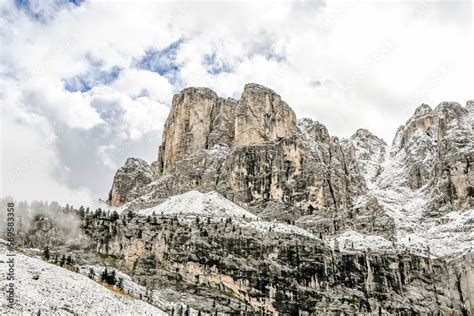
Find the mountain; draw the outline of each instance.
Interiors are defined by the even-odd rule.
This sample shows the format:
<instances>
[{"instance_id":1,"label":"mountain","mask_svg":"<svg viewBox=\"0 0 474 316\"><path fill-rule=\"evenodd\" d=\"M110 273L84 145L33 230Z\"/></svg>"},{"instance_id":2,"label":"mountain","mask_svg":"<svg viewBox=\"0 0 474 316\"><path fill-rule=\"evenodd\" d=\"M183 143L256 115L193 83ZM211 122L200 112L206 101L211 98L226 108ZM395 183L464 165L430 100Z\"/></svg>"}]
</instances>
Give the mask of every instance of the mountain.
<instances>
[{"instance_id":1,"label":"mountain","mask_svg":"<svg viewBox=\"0 0 474 316\"><path fill-rule=\"evenodd\" d=\"M332 136L323 124L308 118L298 119L287 103L274 91L258 84L247 84L239 100L222 98L208 88L187 88L174 96L156 160L149 164L140 158L131 158L116 172L108 200L110 210L83 211L70 208L45 212L41 208L21 220L29 223L19 228L17 243L24 255L39 258L42 249L51 253L44 264L58 264L58 257L72 258L66 265L69 272L89 277L90 281L100 285L106 268L124 281L118 286L116 280L108 287L116 293L118 288L128 295L169 314L233 315L239 313L273 315L350 314L439 314L468 315L474 312L474 263L472 249L474 243L473 170L474 142L474 101L464 106L454 102L444 102L435 108L422 104L407 122L397 130L391 145L365 129L359 129L348 140Z\"/></svg>"},{"instance_id":2,"label":"mountain","mask_svg":"<svg viewBox=\"0 0 474 316\"><path fill-rule=\"evenodd\" d=\"M132 208L142 208L157 204L164 198L196 189L204 192L215 191L244 208L267 219L293 221L303 216L311 215L314 228L319 231L332 234L349 228L362 232L380 234L389 237L394 233L394 222L374 200L370 204L354 209L359 196L364 195L368 189L356 160L356 151L344 146L337 137L331 137L324 125L309 119L297 120L291 108L272 90L257 84L246 84L240 100L219 98L212 90L204 88L187 88L174 97L170 114L166 122L157 160L150 165L155 173L155 179L137 191L137 187L123 186L123 190L118 190L124 174L128 174L128 182L134 184L143 181L135 173L127 173L127 164L118 171L109 199L111 206L120 206L129 201ZM140 174L149 174L149 166L140 166ZM138 194L148 199L135 198Z\"/></svg>"},{"instance_id":3,"label":"mountain","mask_svg":"<svg viewBox=\"0 0 474 316\"><path fill-rule=\"evenodd\" d=\"M291 108L272 90L257 84L247 84L239 100L219 98L212 90L205 88L188 88L174 96L170 114L166 122L157 160L150 165L142 161L137 165L132 158L117 172L109 198L110 205L133 210L153 207L168 197L195 189L204 192L214 191L264 219L292 222L317 234L336 235L349 230L368 235L378 235L390 240L409 242L417 249L422 242L439 255L462 252L471 247L469 230L472 226L473 195L474 113L474 102L470 101L465 107L453 102L443 102L434 109L424 104L415 110L413 117L397 130L392 147L366 129L360 129L349 138L340 140L330 135L326 127L320 123L306 118L297 120ZM445 231L456 231L452 235Z\"/></svg>"}]
</instances>

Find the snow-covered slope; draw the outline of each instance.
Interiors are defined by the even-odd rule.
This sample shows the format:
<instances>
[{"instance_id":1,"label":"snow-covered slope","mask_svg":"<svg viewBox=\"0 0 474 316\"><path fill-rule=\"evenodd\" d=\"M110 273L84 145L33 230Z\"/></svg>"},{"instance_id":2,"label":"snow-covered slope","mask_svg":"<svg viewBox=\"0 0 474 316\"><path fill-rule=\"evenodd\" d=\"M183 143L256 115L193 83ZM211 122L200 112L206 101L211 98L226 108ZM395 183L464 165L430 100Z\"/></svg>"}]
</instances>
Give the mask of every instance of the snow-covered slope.
<instances>
[{"instance_id":1,"label":"snow-covered slope","mask_svg":"<svg viewBox=\"0 0 474 316\"><path fill-rule=\"evenodd\" d=\"M129 275L119 270L109 266L107 269L110 274L113 270L117 279L121 279L122 283L122 287L125 292L143 300L144 301L163 310L170 311L174 310L177 311L181 309L184 310L188 310L190 316L199 315L199 311L190 308L180 300L180 293L167 288L161 288L157 289L147 288L136 283L132 279ZM92 265L85 265L83 266L78 266L79 271L77 271L85 276L94 278L95 280L99 280L100 276L103 272L105 268L104 266ZM185 303L189 303L193 298L191 295ZM200 313L203 315L208 315L204 313ZM91 271L93 271L93 275L91 275Z\"/></svg>"},{"instance_id":2,"label":"snow-covered slope","mask_svg":"<svg viewBox=\"0 0 474 316\"><path fill-rule=\"evenodd\" d=\"M163 311L142 301L113 292L87 277L41 260L30 257L18 252L15 253L15 302L13 311L7 307L6 295L7 283L6 278L7 260L5 244L0 244L1 277L0 298L1 314L6 315L44 315L138 315L167 315Z\"/></svg>"},{"instance_id":3,"label":"snow-covered slope","mask_svg":"<svg viewBox=\"0 0 474 316\"><path fill-rule=\"evenodd\" d=\"M239 226L265 233L272 232L284 234L294 234L311 238L318 238L308 231L302 228L284 223L263 221L258 217L232 202L216 192L203 193L193 190L182 194L171 197L154 207L139 210L138 213L143 215L176 216L180 219L193 218L198 217L209 218L211 222L219 221L222 219L233 218L235 223L239 224Z\"/></svg>"},{"instance_id":4,"label":"snow-covered slope","mask_svg":"<svg viewBox=\"0 0 474 316\"><path fill-rule=\"evenodd\" d=\"M237 218L258 219L255 215L249 212L230 201L226 199L216 192L203 193L193 190L183 194L174 196L167 199L155 207L147 208L139 211L140 214L146 215L150 215L154 213L157 215L170 215L193 216L217 218Z\"/></svg>"}]
</instances>

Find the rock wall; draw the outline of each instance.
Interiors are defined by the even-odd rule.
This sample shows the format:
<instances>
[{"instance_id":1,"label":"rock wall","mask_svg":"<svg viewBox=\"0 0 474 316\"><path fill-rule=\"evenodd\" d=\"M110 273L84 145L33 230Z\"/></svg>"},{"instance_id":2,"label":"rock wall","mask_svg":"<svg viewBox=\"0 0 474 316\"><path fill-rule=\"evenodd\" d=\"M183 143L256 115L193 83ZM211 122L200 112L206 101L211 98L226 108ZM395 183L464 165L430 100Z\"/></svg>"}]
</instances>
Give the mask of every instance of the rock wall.
<instances>
[{"instance_id":1,"label":"rock wall","mask_svg":"<svg viewBox=\"0 0 474 316\"><path fill-rule=\"evenodd\" d=\"M182 221L173 217L132 217L122 216L118 218L86 216L83 220L82 229L87 238L83 246L74 248L52 247L51 251L56 256L62 252L70 253L77 264L98 264L117 268L132 276L135 281L149 288L169 288L193 297L191 307L207 313L223 312L229 314L238 312L261 313L266 315L291 314L309 315L315 312L327 314L355 313L372 314L443 314L458 315L469 314L473 309L472 293L474 260L471 253L450 262L411 254L406 251L359 251L348 249L332 248L322 240L296 235L271 232L263 234L250 228L228 221L202 220ZM35 247L43 248L42 239L29 234L28 238L35 241ZM55 240L56 232L49 224L51 235L49 240Z\"/></svg>"},{"instance_id":2,"label":"rock wall","mask_svg":"<svg viewBox=\"0 0 474 316\"><path fill-rule=\"evenodd\" d=\"M171 112L166 122L157 161L152 164L160 184L142 187L141 194L150 194L158 199L196 189L204 191L216 190L227 198L268 218L293 221L304 215L318 214L317 227L327 232L335 232L358 216L358 212L352 212L353 202L360 195L364 195L367 188L357 162L355 151L348 150L336 137L331 137L322 123L306 119L297 122L294 112L274 91L257 84L246 84L240 100L219 98L214 92L205 88L188 88L174 96ZM137 195L114 189L115 183L109 199L112 205L120 205L135 199ZM387 219L384 226L374 229L390 236L394 227ZM383 215L383 210L375 204L364 213ZM132 207L143 207L143 201L137 200ZM364 232L363 225L355 225Z\"/></svg>"}]
</instances>

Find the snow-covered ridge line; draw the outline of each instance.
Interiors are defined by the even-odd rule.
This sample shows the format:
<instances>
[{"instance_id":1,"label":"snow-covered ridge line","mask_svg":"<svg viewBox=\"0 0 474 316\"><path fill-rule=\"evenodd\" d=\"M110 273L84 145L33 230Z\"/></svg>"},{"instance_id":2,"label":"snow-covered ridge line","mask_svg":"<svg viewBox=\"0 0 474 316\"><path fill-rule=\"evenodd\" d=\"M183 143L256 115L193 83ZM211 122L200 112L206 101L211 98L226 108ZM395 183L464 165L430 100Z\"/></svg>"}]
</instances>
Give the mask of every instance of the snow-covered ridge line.
<instances>
[{"instance_id":1,"label":"snow-covered ridge line","mask_svg":"<svg viewBox=\"0 0 474 316\"><path fill-rule=\"evenodd\" d=\"M144 209L138 211L138 214L149 216L153 214L158 215L170 215L193 216L223 218L245 218L257 221L258 217L230 201L226 199L216 192L203 193L193 190L183 194L170 197L165 200L156 206Z\"/></svg>"}]
</instances>

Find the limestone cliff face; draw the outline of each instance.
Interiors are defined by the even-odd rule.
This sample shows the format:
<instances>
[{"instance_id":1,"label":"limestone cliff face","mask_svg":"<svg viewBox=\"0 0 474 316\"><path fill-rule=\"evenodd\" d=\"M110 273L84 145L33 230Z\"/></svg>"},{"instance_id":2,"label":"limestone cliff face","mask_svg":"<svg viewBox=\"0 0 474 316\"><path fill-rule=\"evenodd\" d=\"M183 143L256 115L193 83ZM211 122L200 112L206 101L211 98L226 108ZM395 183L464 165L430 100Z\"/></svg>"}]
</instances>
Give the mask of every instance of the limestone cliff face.
<instances>
[{"instance_id":1,"label":"limestone cliff face","mask_svg":"<svg viewBox=\"0 0 474 316\"><path fill-rule=\"evenodd\" d=\"M173 168L177 162L202 149L211 149L217 145L232 147L239 147L273 141L293 135L296 127L296 118L294 113L288 105L282 101L280 96L273 91L260 85L254 84L247 84L244 88L241 100L237 101L230 98L226 100L217 96L212 90L205 88L188 88L173 97L171 112L166 122L156 165L156 174L160 175Z\"/></svg>"},{"instance_id":2,"label":"limestone cliff face","mask_svg":"<svg viewBox=\"0 0 474 316\"><path fill-rule=\"evenodd\" d=\"M159 175L165 171L175 166L175 163L200 149L208 147L209 140L209 136L213 128L213 120L222 105L222 100L212 90L205 88L188 88L173 97L171 112L165 124L163 135L163 142L159 149L159 154L156 166L156 173Z\"/></svg>"}]
</instances>

